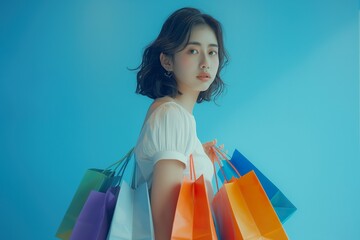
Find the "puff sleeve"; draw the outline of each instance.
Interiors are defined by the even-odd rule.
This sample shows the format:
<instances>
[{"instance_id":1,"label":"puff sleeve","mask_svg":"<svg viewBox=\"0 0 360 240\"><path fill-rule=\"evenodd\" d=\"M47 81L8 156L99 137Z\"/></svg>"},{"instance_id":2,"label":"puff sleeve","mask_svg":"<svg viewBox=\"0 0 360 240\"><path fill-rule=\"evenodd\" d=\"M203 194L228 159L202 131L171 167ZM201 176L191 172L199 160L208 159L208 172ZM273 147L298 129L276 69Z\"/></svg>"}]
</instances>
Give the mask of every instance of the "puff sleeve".
<instances>
[{"instance_id":1,"label":"puff sleeve","mask_svg":"<svg viewBox=\"0 0 360 240\"><path fill-rule=\"evenodd\" d=\"M184 163L186 167L188 158L194 149L195 145L196 128L193 116L182 107L176 104L177 103L167 102L157 107L149 117L142 130L135 151L136 157L138 161L146 161L153 166L161 159L171 159L178 160Z\"/></svg>"}]
</instances>

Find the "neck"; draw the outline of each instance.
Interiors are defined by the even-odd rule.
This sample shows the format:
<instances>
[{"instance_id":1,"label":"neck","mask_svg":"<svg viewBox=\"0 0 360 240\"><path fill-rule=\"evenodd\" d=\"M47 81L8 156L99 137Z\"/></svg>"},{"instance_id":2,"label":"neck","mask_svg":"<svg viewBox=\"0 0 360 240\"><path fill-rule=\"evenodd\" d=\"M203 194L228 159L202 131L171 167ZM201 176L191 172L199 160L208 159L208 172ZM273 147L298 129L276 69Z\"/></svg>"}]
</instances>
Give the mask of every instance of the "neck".
<instances>
[{"instance_id":1,"label":"neck","mask_svg":"<svg viewBox=\"0 0 360 240\"><path fill-rule=\"evenodd\" d=\"M199 92L194 93L196 92L191 93L192 94L185 92L184 91L182 95L178 95L173 99L181 105L192 114L193 112L194 106L197 100Z\"/></svg>"}]
</instances>

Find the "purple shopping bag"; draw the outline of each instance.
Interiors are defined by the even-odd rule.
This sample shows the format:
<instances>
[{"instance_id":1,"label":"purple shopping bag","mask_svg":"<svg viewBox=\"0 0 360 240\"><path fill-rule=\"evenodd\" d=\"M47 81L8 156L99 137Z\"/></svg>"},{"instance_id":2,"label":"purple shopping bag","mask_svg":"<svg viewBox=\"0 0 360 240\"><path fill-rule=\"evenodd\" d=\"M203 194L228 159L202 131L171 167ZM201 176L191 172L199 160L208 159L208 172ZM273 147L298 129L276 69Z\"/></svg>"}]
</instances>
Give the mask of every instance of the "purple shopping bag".
<instances>
[{"instance_id":1,"label":"purple shopping bag","mask_svg":"<svg viewBox=\"0 0 360 240\"><path fill-rule=\"evenodd\" d=\"M113 215L119 190L119 186L115 187L111 187L104 193L92 190L77 220L71 235L70 240L105 240L107 236Z\"/></svg>"}]
</instances>

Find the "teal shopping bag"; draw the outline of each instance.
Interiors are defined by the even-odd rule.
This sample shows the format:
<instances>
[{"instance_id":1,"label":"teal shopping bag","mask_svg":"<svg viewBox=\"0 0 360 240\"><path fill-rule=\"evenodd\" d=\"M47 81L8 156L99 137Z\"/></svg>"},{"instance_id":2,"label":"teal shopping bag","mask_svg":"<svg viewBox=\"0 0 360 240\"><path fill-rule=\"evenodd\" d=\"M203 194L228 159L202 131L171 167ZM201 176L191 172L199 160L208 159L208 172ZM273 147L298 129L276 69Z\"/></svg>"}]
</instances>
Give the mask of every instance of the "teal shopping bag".
<instances>
[{"instance_id":1,"label":"teal shopping bag","mask_svg":"<svg viewBox=\"0 0 360 240\"><path fill-rule=\"evenodd\" d=\"M121 164L124 161L131 155L133 149L131 149L124 157L104 170L92 168L87 170L84 175L68 208L56 233L56 237L66 240L70 239L71 234L80 213L91 191L93 190L101 192L106 192L107 190L113 183L117 178L114 177L117 169Z\"/></svg>"},{"instance_id":2,"label":"teal shopping bag","mask_svg":"<svg viewBox=\"0 0 360 240\"><path fill-rule=\"evenodd\" d=\"M111 224L107 240L155 240L154 234L153 225L149 195L149 191L147 183L141 176L138 180L136 173L141 174L137 169L137 163L135 163L131 186L125 180L121 181L120 189ZM144 182L138 185L137 182Z\"/></svg>"}]
</instances>

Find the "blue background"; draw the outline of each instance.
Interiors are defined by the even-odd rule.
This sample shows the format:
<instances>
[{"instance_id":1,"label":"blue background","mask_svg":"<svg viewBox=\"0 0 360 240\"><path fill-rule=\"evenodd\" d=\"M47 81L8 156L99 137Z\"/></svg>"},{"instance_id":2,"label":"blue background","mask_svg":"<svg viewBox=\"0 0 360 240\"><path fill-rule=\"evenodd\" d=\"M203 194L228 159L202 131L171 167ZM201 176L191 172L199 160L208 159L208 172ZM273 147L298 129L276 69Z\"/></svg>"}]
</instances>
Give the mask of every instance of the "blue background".
<instances>
[{"instance_id":1,"label":"blue background","mask_svg":"<svg viewBox=\"0 0 360 240\"><path fill-rule=\"evenodd\" d=\"M219 106L209 103L197 105L195 110L199 137L203 142L217 138L231 153L236 148L246 156L289 197L299 210L284 225L289 237L296 240L327 239L360 239L359 110L359 15L358 0L318 0L290 1L286 0L162 1L119 0L105 1L0 1L0 138L1 224L0 239L52 239L85 170L91 167L103 168L121 157L136 142L150 99L135 94L135 73L127 70L138 66L145 46L156 38L165 19L176 9L186 6L197 7L219 19L223 23L225 42L232 61L223 72L223 77L228 85L227 92L219 100Z\"/></svg>"}]
</instances>

